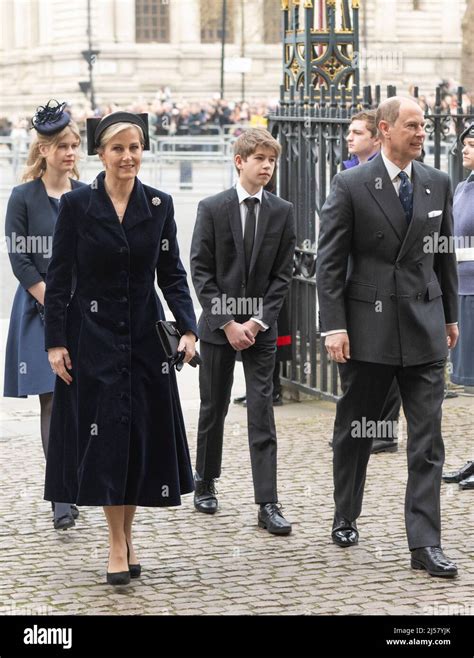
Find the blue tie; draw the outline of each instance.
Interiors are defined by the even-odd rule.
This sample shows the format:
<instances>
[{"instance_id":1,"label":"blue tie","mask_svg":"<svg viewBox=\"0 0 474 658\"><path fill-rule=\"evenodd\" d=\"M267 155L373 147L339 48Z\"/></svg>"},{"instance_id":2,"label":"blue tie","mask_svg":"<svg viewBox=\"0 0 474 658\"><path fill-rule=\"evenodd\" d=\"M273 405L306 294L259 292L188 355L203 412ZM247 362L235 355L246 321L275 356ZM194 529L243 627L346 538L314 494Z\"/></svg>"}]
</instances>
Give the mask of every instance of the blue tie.
<instances>
[{"instance_id":1,"label":"blue tie","mask_svg":"<svg viewBox=\"0 0 474 658\"><path fill-rule=\"evenodd\" d=\"M409 224L411 220L413 211L413 187L406 172L401 170L398 175L401 182L399 190L399 198L402 205L404 211L407 224Z\"/></svg>"}]
</instances>

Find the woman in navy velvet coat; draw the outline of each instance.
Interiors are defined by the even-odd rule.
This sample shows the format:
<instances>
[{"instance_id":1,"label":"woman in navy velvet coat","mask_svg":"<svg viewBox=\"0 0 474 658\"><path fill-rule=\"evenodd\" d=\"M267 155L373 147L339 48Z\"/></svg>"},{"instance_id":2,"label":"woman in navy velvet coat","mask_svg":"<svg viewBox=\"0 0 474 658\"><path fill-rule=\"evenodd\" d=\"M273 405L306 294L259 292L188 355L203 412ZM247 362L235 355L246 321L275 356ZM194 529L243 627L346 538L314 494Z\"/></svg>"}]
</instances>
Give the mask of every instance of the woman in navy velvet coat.
<instances>
[{"instance_id":1,"label":"woman in navy velvet coat","mask_svg":"<svg viewBox=\"0 0 474 658\"><path fill-rule=\"evenodd\" d=\"M71 501L81 505L103 506L109 526L110 551L107 579L110 584L125 584L141 573L132 542L132 524L136 506L179 506L181 494L193 491L192 471L174 371L168 364L155 329L155 322L165 316L154 285L156 279L182 334L180 349L186 350L186 363L194 356L197 331L195 316L184 269L180 261L172 197L141 183L137 176L148 132L143 116L119 111L100 120L88 120L89 153L96 149L106 169L90 185L63 196L53 242L53 253L47 276L46 311L46 346L52 368L57 373L45 489L45 499ZM70 295L74 277L76 290Z\"/></svg>"}]
</instances>

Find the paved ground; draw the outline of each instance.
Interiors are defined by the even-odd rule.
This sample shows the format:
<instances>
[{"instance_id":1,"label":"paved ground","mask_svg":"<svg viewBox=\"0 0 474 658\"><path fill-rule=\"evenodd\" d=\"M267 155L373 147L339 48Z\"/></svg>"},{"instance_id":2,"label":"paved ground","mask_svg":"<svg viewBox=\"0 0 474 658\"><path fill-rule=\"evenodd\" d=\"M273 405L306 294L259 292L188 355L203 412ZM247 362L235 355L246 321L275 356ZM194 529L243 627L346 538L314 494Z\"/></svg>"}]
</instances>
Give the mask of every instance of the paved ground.
<instances>
[{"instance_id":1,"label":"paved ground","mask_svg":"<svg viewBox=\"0 0 474 658\"><path fill-rule=\"evenodd\" d=\"M224 475L218 485L221 510L214 518L196 513L187 495L181 508L162 510L140 508L137 517L136 545L143 568L143 578L116 590L104 583L107 558L107 537L101 508L83 508L76 528L60 533L53 530L48 505L42 498L43 463L35 400L0 400L2 430L1 451L2 493L0 504L0 613L95 614L221 615L240 614L473 614L474 562L472 558L473 492L459 492L457 485L443 486L444 549L459 563L460 577L455 581L444 581L410 570L403 521L405 452L373 456L370 466L364 509L360 522L361 544L348 551L336 548L328 538L332 517L331 454L327 444L335 411L331 403L313 401L289 404L275 410L279 437L279 488L286 515L294 524L293 534L286 538L273 537L256 527L256 508L253 503L244 409L231 406L225 435ZM445 402L444 423L448 467L458 467L472 452L474 399L463 397ZM180 377L191 450L194 455L197 414L197 389L194 372L188 369ZM238 370L235 392L242 392L242 374Z\"/></svg>"},{"instance_id":2,"label":"paved ground","mask_svg":"<svg viewBox=\"0 0 474 658\"><path fill-rule=\"evenodd\" d=\"M40 439L37 399L15 400L0 398L0 461L2 489L0 500L0 614L221 614L473 614L474 563L472 554L473 492L460 492L455 484L443 488L444 545L447 553L458 561L461 576L454 582L431 579L426 573L410 571L403 521L403 509L406 462L404 453L375 456L370 463L364 510L360 522L361 544L347 552L334 546L329 539L332 516L331 452L326 443L331 435L334 405L320 402L293 403L275 410L279 437L279 490L287 517L293 522L294 532L289 538L276 538L257 528L245 427L245 409L231 406L226 428L223 476L219 484L220 512L212 518L194 512L191 495L185 497L181 508L165 510L140 509L137 516L136 548L143 566L143 577L118 591L105 584L108 540L101 508L83 508L77 527L61 534L53 531L48 503L42 500L44 465ZM472 456L474 399L463 397L445 402L444 426L448 466L455 468ZM16 287L5 251L0 250L0 369L3 375L3 356L11 301ZM198 402L197 373L188 367L179 377L191 451L194 457ZM175 197L182 254L186 264L197 201L205 194L189 193ZM242 372L238 364L234 395L244 391ZM0 206L5 207L6 194L0 195Z\"/></svg>"}]
</instances>

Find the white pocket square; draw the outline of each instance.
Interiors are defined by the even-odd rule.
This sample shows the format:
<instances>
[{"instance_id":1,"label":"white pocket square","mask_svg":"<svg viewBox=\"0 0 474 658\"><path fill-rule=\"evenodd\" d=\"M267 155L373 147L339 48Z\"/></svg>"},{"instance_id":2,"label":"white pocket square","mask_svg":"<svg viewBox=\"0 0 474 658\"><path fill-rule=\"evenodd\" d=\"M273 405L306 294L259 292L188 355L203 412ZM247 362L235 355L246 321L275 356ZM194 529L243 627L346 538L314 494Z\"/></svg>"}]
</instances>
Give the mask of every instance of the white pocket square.
<instances>
[{"instance_id":1,"label":"white pocket square","mask_svg":"<svg viewBox=\"0 0 474 658\"><path fill-rule=\"evenodd\" d=\"M428 213L428 217L431 218L437 217L441 215L443 211L441 210L433 210Z\"/></svg>"}]
</instances>

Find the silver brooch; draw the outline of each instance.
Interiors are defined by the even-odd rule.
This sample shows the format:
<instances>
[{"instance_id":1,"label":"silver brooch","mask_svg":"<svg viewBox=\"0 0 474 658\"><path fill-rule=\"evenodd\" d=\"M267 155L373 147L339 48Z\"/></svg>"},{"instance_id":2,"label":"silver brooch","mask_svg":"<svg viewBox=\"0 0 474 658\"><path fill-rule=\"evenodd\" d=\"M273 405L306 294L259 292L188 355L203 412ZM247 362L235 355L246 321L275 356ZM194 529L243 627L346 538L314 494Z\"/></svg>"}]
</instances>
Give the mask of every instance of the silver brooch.
<instances>
[{"instance_id":1,"label":"silver brooch","mask_svg":"<svg viewBox=\"0 0 474 658\"><path fill-rule=\"evenodd\" d=\"M153 205L157 206L161 204L161 199L158 197L153 197L152 200L151 199Z\"/></svg>"},{"instance_id":2,"label":"silver brooch","mask_svg":"<svg viewBox=\"0 0 474 658\"><path fill-rule=\"evenodd\" d=\"M430 194L430 190L427 188L425 189L426 193L426 194Z\"/></svg>"}]
</instances>

